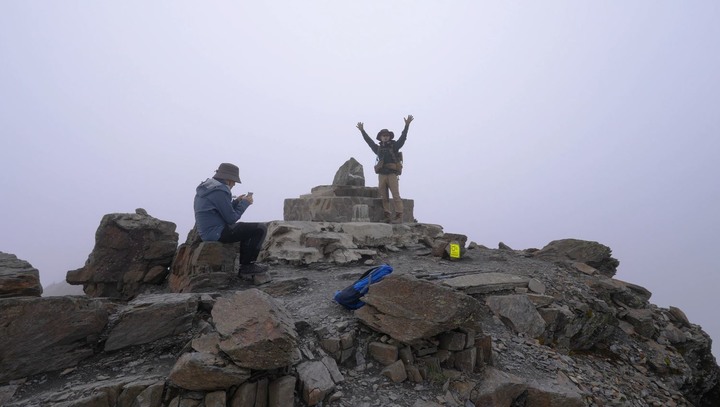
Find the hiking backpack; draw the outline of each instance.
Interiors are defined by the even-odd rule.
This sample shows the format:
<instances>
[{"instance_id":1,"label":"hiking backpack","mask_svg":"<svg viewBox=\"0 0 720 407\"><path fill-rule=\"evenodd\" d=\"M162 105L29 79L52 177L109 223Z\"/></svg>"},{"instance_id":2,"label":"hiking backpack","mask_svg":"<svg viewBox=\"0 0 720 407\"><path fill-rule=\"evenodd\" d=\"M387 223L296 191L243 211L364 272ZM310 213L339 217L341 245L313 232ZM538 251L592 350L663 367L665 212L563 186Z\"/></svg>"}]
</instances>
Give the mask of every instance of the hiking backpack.
<instances>
[{"instance_id":1,"label":"hiking backpack","mask_svg":"<svg viewBox=\"0 0 720 407\"><path fill-rule=\"evenodd\" d=\"M393 272L393 268L386 264L371 268L361 275L362 276L351 285L342 290L336 291L333 298L336 302L348 309L355 310L366 304L361 299L368 291L370 285L380 281L387 275Z\"/></svg>"},{"instance_id":2,"label":"hiking backpack","mask_svg":"<svg viewBox=\"0 0 720 407\"><path fill-rule=\"evenodd\" d=\"M389 152L395 162L393 163L385 163L381 158L382 155L379 149L376 158L376 162L374 166L374 170L376 174L380 174L381 170L385 168L395 171L398 175L402 175L403 163L403 153L400 151L396 151L393 146L386 148Z\"/></svg>"}]
</instances>

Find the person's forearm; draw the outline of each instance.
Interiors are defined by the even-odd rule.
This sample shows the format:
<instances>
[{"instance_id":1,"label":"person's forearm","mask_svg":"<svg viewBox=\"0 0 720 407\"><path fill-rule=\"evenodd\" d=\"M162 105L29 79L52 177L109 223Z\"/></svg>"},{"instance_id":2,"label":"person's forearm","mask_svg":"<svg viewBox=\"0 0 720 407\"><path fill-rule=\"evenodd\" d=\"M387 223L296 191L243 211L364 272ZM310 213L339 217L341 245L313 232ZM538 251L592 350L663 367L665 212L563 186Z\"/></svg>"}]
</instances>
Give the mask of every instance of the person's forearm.
<instances>
[{"instance_id":1,"label":"person's forearm","mask_svg":"<svg viewBox=\"0 0 720 407\"><path fill-rule=\"evenodd\" d=\"M233 208L235 212L241 215L245 212L246 209L250 206L249 202L243 199L238 199L233 201Z\"/></svg>"},{"instance_id":2,"label":"person's forearm","mask_svg":"<svg viewBox=\"0 0 720 407\"><path fill-rule=\"evenodd\" d=\"M368 145L373 151L373 152L377 152L377 146L375 143L364 130L361 130L363 137L365 141Z\"/></svg>"},{"instance_id":3,"label":"person's forearm","mask_svg":"<svg viewBox=\"0 0 720 407\"><path fill-rule=\"evenodd\" d=\"M405 126L403 130L399 139L397 140L396 145L398 149L403 146L406 140L409 128L409 123L405 123Z\"/></svg>"},{"instance_id":4,"label":"person's forearm","mask_svg":"<svg viewBox=\"0 0 720 407\"><path fill-rule=\"evenodd\" d=\"M214 200L216 208L220 215L227 224L232 224L238 221L243 212L236 210L235 204L227 199L224 195L217 200Z\"/></svg>"}]
</instances>

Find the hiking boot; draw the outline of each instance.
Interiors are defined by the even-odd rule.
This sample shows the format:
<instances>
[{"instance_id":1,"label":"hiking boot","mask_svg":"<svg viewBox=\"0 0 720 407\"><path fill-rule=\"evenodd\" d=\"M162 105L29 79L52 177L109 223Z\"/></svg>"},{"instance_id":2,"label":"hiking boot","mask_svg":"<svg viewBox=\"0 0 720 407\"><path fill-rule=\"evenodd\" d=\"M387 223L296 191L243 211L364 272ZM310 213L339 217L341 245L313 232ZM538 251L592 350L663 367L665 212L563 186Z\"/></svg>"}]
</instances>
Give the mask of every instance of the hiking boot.
<instances>
[{"instance_id":1,"label":"hiking boot","mask_svg":"<svg viewBox=\"0 0 720 407\"><path fill-rule=\"evenodd\" d=\"M248 275L266 273L270 268L267 266L254 263L247 264L241 265L239 270L238 275Z\"/></svg>"},{"instance_id":2,"label":"hiking boot","mask_svg":"<svg viewBox=\"0 0 720 407\"><path fill-rule=\"evenodd\" d=\"M395 218L394 218L392 223L396 224L400 224L403 223L403 214L401 213L396 213Z\"/></svg>"},{"instance_id":3,"label":"hiking boot","mask_svg":"<svg viewBox=\"0 0 720 407\"><path fill-rule=\"evenodd\" d=\"M391 213L387 212L385 212L384 215L384 223L392 223Z\"/></svg>"}]
</instances>

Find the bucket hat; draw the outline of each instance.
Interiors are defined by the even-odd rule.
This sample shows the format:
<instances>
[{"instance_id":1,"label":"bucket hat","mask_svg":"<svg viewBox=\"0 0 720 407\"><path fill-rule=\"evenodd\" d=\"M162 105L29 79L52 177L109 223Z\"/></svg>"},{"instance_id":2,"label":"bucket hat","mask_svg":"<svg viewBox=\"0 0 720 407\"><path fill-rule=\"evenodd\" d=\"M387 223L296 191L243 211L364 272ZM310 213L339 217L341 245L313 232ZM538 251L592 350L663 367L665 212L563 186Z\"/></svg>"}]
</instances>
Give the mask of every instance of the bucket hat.
<instances>
[{"instance_id":1,"label":"bucket hat","mask_svg":"<svg viewBox=\"0 0 720 407\"><path fill-rule=\"evenodd\" d=\"M215 172L214 178L234 181L237 183L241 183L239 176L239 168L235 165L228 163L221 163L218 168Z\"/></svg>"},{"instance_id":2,"label":"bucket hat","mask_svg":"<svg viewBox=\"0 0 720 407\"><path fill-rule=\"evenodd\" d=\"M380 140L382 135L385 134L389 134L391 140L394 139L394 134L393 132L388 130L389 129L383 129L379 131L376 137L377 140Z\"/></svg>"}]
</instances>

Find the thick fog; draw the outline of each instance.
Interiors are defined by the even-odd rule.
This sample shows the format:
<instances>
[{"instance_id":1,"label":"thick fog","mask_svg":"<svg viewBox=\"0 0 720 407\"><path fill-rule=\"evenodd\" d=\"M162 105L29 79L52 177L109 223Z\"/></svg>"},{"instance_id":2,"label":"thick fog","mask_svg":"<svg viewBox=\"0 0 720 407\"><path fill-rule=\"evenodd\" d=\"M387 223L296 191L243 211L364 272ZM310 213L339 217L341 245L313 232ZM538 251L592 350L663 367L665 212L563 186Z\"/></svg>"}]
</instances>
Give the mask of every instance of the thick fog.
<instances>
[{"instance_id":1,"label":"thick fog","mask_svg":"<svg viewBox=\"0 0 720 407\"><path fill-rule=\"evenodd\" d=\"M644 286L654 294L650 301L662 307L677 306L716 340L720 340L717 250L720 240L720 163L720 4L716 1L551 2L413 1L140 2L44 2L11 0L0 2L0 129L2 140L0 220L0 251L15 254L40 270L42 285L64 280L67 271L81 267L94 247L94 234L103 215L144 208L154 217L176 223L181 243L193 225L192 200L196 186L225 161L239 165L243 182L234 192L255 192L255 204L246 212L245 221L269 221L283 218L283 200L308 193L313 186L330 184L337 168L352 156L364 165L367 185L374 186L373 155L354 126L361 120L371 135L386 127L398 134L408 113L414 116L404 150L405 168L399 184L403 198L414 199L417 221L443 225L446 232L466 234L472 242L495 248L500 241L515 249L540 248L555 239L576 238L597 241L611 247L620 264L616 278Z\"/></svg>"}]
</instances>

